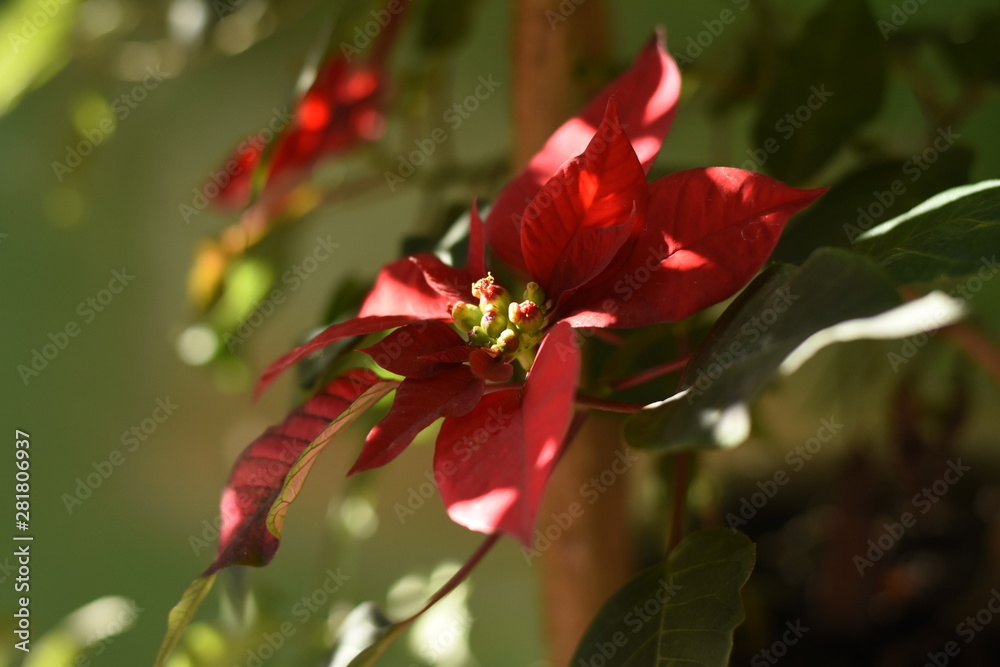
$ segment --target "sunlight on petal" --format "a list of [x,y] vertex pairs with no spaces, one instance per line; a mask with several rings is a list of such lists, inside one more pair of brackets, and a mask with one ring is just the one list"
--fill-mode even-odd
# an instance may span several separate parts
[[449,515],[458,522],[472,530],[482,532],[493,532],[500,521],[498,517],[502,516],[514,505],[518,498],[518,491],[513,488],[507,487],[495,489],[484,495],[474,499],[455,502],[449,508]]

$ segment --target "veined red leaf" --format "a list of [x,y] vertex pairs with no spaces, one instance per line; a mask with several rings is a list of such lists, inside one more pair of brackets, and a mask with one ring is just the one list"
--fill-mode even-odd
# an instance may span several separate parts
[[672,123],[680,90],[681,79],[677,65],[666,50],[663,34],[659,31],[636,58],[632,66],[590,101],[580,113],[563,124],[551,137],[520,174],[511,181],[498,196],[486,221],[487,241],[493,252],[511,266],[523,270],[527,268],[521,251],[520,236],[520,220],[526,206],[565,162],[581,154],[586,148],[602,120],[609,100],[614,96],[620,108],[622,125],[626,130],[644,171],[648,172]]
[[568,309],[576,313],[565,319],[575,326],[629,328],[679,320],[731,296],[748,282],[768,259],[788,219],[822,195],[827,188],[804,190],[791,187],[758,173],[732,168],[715,167],[682,171],[664,177],[650,184],[650,196],[644,234],[633,242],[630,249],[584,289],[579,290]]
[[382,380],[374,384],[357,398],[353,403],[330,423],[317,438],[304,449],[286,475],[282,486],[267,516],[266,525],[272,535],[280,539],[286,514],[289,506],[298,495],[317,457],[335,436],[355,422],[361,415],[397,386],[399,382],[391,380]]
[[467,365],[458,365],[427,378],[408,378],[399,386],[389,413],[370,432],[360,455],[348,474],[352,474],[384,465],[399,455],[422,430],[441,417],[454,417],[466,414],[476,406],[483,394],[485,383],[474,376]]
[[406,315],[398,316],[360,317],[332,325],[309,341],[286,354],[271,364],[260,377],[254,391],[255,397],[260,395],[276,377],[302,359],[312,353],[345,338],[384,331],[421,320],[422,318]]
[[[286,476],[305,450],[336,421],[333,425],[338,431],[361,414],[361,410],[349,410],[361,397],[370,406],[372,397],[390,389],[370,370],[355,369],[331,382],[301,406],[290,413],[282,423],[269,429],[246,448],[235,463],[221,501],[222,523],[216,559],[202,576],[207,576],[232,565],[262,566],[270,562],[279,545],[279,538],[269,530],[266,521],[273,506],[286,485]],[[349,411],[350,420],[338,420],[344,413]]]
[[605,269],[636,227],[641,232],[647,199],[647,184],[642,167],[619,121],[616,102],[612,100],[608,103],[605,117],[583,154],[564,164],[538,193],[525,211],[521,227],[521,248],[529,273],[553,298],[588,281]]

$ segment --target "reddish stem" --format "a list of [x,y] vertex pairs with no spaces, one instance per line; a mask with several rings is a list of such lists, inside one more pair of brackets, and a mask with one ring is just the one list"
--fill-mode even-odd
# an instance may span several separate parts
[[576,398],[577,405],[594,409],[610,412],[633,414],[642,410],[646,405],[638,403],[631,403],[578,395]]
[[975,363],[993,377],[994,381],[1000,384],[1000,352],[995,344],[980,331],[965,322],[942,329],[947,338],[958,347]]
[[614,391],[619,391],[634,387],[655,379],[682,369],[689,361],[691,357],[689,354],[679,358],[650,368],[624,379],[611,386]]
[[493,533],[488,536],[479,547],[460,569],[440,588],[418,612],[397,623],[398,626],[405,626],[413,622],[434,605],[452,591],[468,577],[471,572],[496,543],[500,537],[500,533]]

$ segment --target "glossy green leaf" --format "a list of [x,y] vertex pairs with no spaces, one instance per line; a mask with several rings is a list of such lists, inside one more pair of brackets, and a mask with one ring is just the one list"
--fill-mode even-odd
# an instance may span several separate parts
[[217,575],[213,574],[207,577],[200,577],[194,580],[184,592],[180,601],[173,608],[168,614],[167,630],[154,663],[154,667],[162,667],[171,653],[174,647],[193,618],[204,599],[210,591]]
[[626,421],[625,435],[629,443],[637,447],[665,450],[729,447],[741,444],[750,433],[749,403],[776,373],[791,373],[826,345],[850,340],[899,338],[939,328],[964,317],[964,305],[938,292],[901,307],[896,291],[878,267],[866,259],[839,249],[818,250],[801,268],[776,267],[757,278],[721,316],[684,371],[685,389],[671,398],[649,407]]
[[604,605],[582,639],[570,664],[580,665],[680,667],[684,666],[727,667],[732,647],[734,630],[745,618],[740,592],[752,572],[755,562],[755,546],[744,534],[727,529],[711,529],[693,533],[681,542],[666,560],[642,572],[611,597]]
[[805,261],[815,249],[826,246],[849,247],[865,232],[947,189],[967,183],[973,158],[973,152],[958,145],[940,154],[932,168],[922,169],[928,165],[920,159],[894,160],[867,165],[849,174],[832,186],[829,192],[790,221],[772,255],[773,259],[797,264]]
[[852,137],[858,128],[879,111],[885,86],[886,45],[864,0],[830,0],[810,21],[796,43],[779,60],[775,83],[764,102],[755,127],[753,156],[757,166],[790,183],[802,183],[821,169]]
[[908,212],[872,229],[859,238],[855,248],[880,264],[900,284],[926,282],[941,278],[958,278],[976,273],[984,280],[994,277],[1000,267],[996,259],[996,250],[1000,248],[1000,180],[992,180],[946,190]]

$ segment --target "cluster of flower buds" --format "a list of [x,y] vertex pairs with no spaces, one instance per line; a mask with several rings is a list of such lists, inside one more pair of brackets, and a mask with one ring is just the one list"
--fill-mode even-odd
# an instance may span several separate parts
[[470,343],[474,346],[494,350],[509,359],[517,356],[529,365],[535,348],[542,337],[540,333],[546,314],[544,291],[533,281],[525,288],[522,302],[514,301],[507,290],[496,282],[490,273],[486,278],[478,280],[472,287],[472,294],[479,299],[479,305],[460,302],[453,304],[451,312],[454,324],[463,333],[467,335]]

